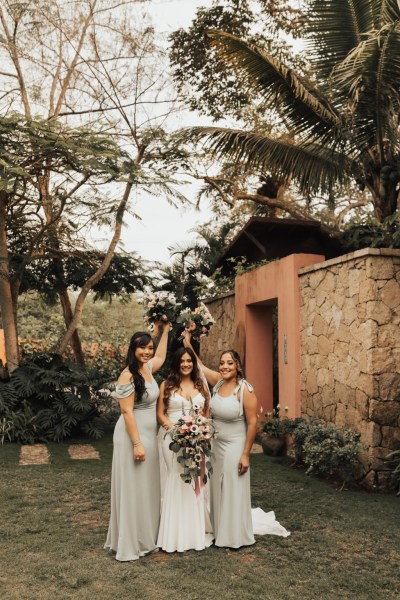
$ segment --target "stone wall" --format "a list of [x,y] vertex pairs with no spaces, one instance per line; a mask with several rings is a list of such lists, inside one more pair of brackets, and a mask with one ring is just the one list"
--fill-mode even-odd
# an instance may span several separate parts
[[384,484],[385,475],[382,471],[383,463],[377,458],[397,447],[400,432],[400,250],[379,249],[365,249],[300,270],[301,324],[301,404],[303,416],[319,418],[329,423],[350,428],[360,433],[365,449],[362,454],[362,466],[360,472],[369,486]]
[[217,369],[221,352],[227,348],[232,348],[234,345],[236,329],[235,326],[235,297],[234,292],[230,292],[204,301],[211,314],[216,321],[215,325],[211,328],[209,336],[201,338],[200,351],[201,358],[205,365],[213,369]]

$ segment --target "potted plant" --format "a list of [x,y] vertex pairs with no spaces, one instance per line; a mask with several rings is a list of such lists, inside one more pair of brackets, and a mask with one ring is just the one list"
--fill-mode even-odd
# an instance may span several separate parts
[[[287,423],[290,421],[287,416],[281,418],[279,409],[279,405],[270,412],[265,413],[265,419],[260,422],[262,430],[261,443],[264,454],[272,456],[278,456],[283,454],[286,449],[286,445]],[[288,409],[286,406],[284,412],[288,413]]]

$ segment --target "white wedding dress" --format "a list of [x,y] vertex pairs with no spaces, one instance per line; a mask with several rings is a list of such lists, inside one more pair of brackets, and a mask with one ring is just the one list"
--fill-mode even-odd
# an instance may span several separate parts
[[[192,485],[184,482],[180,476],[182,468],[177,459],[178,454],[168,449],[172,437],[161,427],[159,433],[161,471],[162,475],[162,497],[160,526],[158,535],[157,546],[167,552],[183,552],[190,549],[201,550],[211,545],[214,537],[212,531],[209,511],[207,505],[207,485],[201,488],[197,497]],[[183,414],[189,414],[191,403],[175,391],[170,397],[167,415],[171,423],[176,423]],[[199,393],[191,401],[201,406],[205,403],[203,396]]]

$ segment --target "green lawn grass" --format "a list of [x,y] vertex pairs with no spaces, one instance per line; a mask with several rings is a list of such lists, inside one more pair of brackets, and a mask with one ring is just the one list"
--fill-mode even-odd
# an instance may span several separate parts
[[23,600],[47,599],[152,600],[260,599],[282,600],[393,599],[399,597],[400,557],[399,498],[393,495],[381,495],[359,491],[338,492],[326,482],[306,477],[302,471],[292,469],[280,460],[258,455],[252,456],[252,483],[253,505],[275,511],[278,519],[293,535],[285,539],[272,536],[257,537],[256,546],[234,551],[212,547],[204,551],[170,555],[160,552],[132,563],[119,563],[103,549],[109,517],[109,493],[112,440],[110,435],[93,445],[100,451],[101,461],[71,461],[67,452],[68,444],[49,444],[51,465],[18,467],[18,445],[0,446],[0,559],[0,598]]

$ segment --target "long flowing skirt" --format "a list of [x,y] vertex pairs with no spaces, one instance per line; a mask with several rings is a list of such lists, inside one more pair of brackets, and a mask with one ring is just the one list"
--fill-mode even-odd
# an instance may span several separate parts
[[104,547],[116,551],[116,559],[120,561],[132,561],[156,549],[160,514],[160,495],[159,462],[155,412],[155,408],[135,410],[135,415],[140,435],[146,454],[145,462],[134,461],[132,442],[126,430],[122,414],[115,427],[111,485],[111,512],[107,540]]
[[177,454],[169,450],[170,436],[160,429],[159,438],[162,453],[161,462],[164,461],[165,480],[162,485],[163,491],[161,517],[157,545],[167,552],[181,552],[192,549],[197,550],[202,550],[211,544],[213,539],[212,529],[207,505],[206,488],[202,487],[197,497],[192,485],[184,482],[180,476],[182,468],[177,459]]
[[255,543],[252,524],[250,485],[250,469],[243,475],[239,476],[238,467],[245,443],[246,437],[246,425],[244,420],[226,421],[218,419],[215,423],[218,434],[213,441],[214,471],[210,481],[211,503],[211,518],[215,536],[215,546],[237,548],[243,546],[251,545]]

